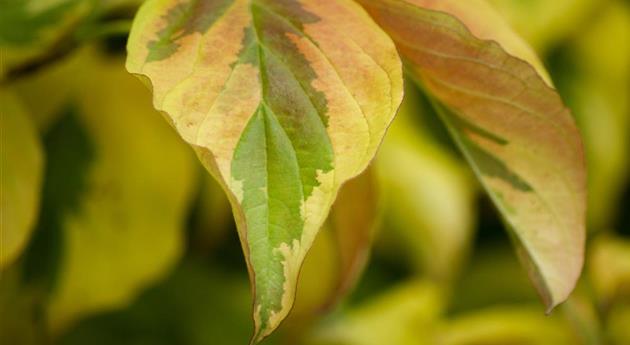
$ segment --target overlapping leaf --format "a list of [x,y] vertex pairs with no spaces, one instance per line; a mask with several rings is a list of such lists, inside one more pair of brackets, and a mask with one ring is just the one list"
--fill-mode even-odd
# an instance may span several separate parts
[[299,280],[296,303],[293,313],[308,318],[316,314],[333,308],[338,302],[342,300],[358,281],[368,260],[373,236],[380,219],[379,202],[379,195],[376,184],[376,173],[374,167],[370,167],[361,174],[343,185],[331,210],[328,218],[317,237],[305,261]]
[[542,65],[524,42],[514,35],[484,1],[381,0],[377,1],[360,0],[365,8],[395,41],[411,75],[435,98],[436,104],[454,137],[472,165],[511,229],[518,251],[545,303],[549,309],[563,301],[572,290],[580,273],[583,260],[585,208],[585,169],[581,139],[570,113],[548,81]]
[[339,259],[339,274],[334,294],[327,302],[330,306],[334,304],[353,288],[359,279],[368,259],[373,236],[380,219],[379,200],[379,194],[376,184],[376,173],[374,168],[367,168],[361,175],[345,184],[340,191],[337,199],[332,209],[327,223],[333,231]]
[[0,200],[0,271],[13,262],[19,255],[27,243],[36,221],[38,213],[43,170],[43,155],[40,141],[29,115],[20,102],[13,94],[3,90],[0,94],[0,145],[1,149]]
[[231,200],[254,288],[255,341],[264,338],[285,318],[293,302],[296,279],[303,259],[324,220],[341,184],[363,171],[373,156],[402,98],[402,81],[400,61],[392,42],[359,6],[348,0],[333,1],[297,0],[149,0],[139,11],[129,39],[127,68],[151,84],[154,95],[154,106],[164,113],[185,141],[193,146],[204,164],[223,186]]

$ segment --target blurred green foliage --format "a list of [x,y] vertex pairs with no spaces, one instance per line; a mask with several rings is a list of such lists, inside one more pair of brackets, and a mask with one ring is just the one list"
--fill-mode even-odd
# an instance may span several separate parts
[[[26,250],[0,265],[0,344],[184,344],[246,344],[252,331],[247,273],[227,200],[160,115],[152,110],[149,91],[124,71],[124,30],[140,1],[0,0],[0,48],[2,52],[2,170],[17,174],[13,161],[32,162],[26,170],[44,179],[38,196],[15,196],[40,212],[35,222],[25,215],[22,238]],[[375,236],[370,263],[353,293],[332,310],[322,311],[322,305],[336,285],[335,232],[322,231],[302,273],[295,312],[265,344],[371,345],[376,344],[630,344],[630,2],[617,0],[492,0],[505,17],[545,58],[560,92],[573,111],[583,134],[589,163],[589,236],[586,265],[579,287],[565,305],[548,317],[513,253],[498,216],[479,188],[421,93],[409,85],[402,109],[373,165],[379,190],[382,220]],[[21,160],[13,159],[12,134],[18,135],[36,153],[23,152]],[[2,208],[14,197],[3,181]],[[39,144],[45,161],[37,168]]]

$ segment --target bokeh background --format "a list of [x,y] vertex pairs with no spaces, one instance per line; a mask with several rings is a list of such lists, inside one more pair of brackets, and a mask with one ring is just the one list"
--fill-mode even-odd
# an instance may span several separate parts
[[[4,175],[16,173],[34,190],[32,215],[27,215],[32,229],[17,246],[14,255],[3,259],[0,269],[0,345],[38,344],[203,345],[247,344],[252,331],[250,291],[247,272],[228,202],[220,189],[160,114],[152,110],[150,91],[124,69],[126,35],[140,0],[0,0],[2,159]],[[265,344],[349,345],[630,344],[630,2],[621,0],[490,0],[512,26],[541,54],[565,102],[573,111],[585,143],[589,173],[588,240],[584,273],[572,297],[548,316],[519,263],[499,217],[424,97],[414,85],[407,85],[405,102],[375,161],[362,179],[363,187],[347,192],[356,200],[370,199],[372,204],[354,211],[367,213],[365,243],[371,242],[370,260],[353,288],[339,288],[341,250],[332,225],[325,227],[319,235],[302,272],[296,305],[290,317]],[[40,166],[42,174],[20,174],[20,167],[30,171]],[[14,151],[6,140],[27,141]],[[16,211],[2,201],[3,217]],[[20,114],[21,123],[11,123],[7,114]],[[6,229],[2,229],[3,244],[12,240]],[[339,290],[350,291],[346,297],[338,297]]]

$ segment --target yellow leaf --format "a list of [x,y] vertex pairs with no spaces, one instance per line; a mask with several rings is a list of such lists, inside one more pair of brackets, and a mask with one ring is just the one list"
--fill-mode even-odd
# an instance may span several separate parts
[[504,307],[502,306],[458,316],[444,327],[440,329],[437,343],[445,345],[501,344],[525,344],[548,345],[570,345],[576,343],[569,330],[568,326],[560,318],[544,316],[533,307],[523,306]]
[[510,23],[519,34],[524,38],[539,52],[544,53],[568,36],[578,33],[584,23],[602,3],[608,2],[608,0],[530,0],[526,1],[518,0],[489,0],[496,8]]
[[[183,225],[195,179],[195,165],[191,153],[151,107],[150,95],[141,84],[127,74],[120,59],[101,57],[88,48],[82,61],[80,79],[82,88],[77,96],[78,105],[77,114],[78,130],[83,131],[91,154],[82,180],[70,183],[83,183],[75,205],[64,205],[71,208],[58,215],[62,232],[63,250],[57,279],[48,308],[49,323],[53,332],[57,334],[86,314],[125,306],[144,288],[164,276],[177,261],[183,249]],[[60,149],[77,151],[84,148],[64,147]]]
[[609,306],[622,297],[630,298],[630,242],[622,239],[608,236],[603,236],[598,238],[591,244],[589,260],[589,273],[594,290],[601,305],[605,307]]
[[589,172],[588,205],[588,222],[591,230],[606,230],[612,226],[616,212],[626,212],[623,206],[618,210],[624,189],[630,176],[630,87],[630,45],[618,43],[630,41],[630,6],[626,3],[615,1],[603,9],[574,41],[568,44],[567,59],[562,61],[563,66],[575,66],[566,73],[563,88],[573,108],[584,139]]
[[5,90],[0,90],[0,130],[1,156],[0,165],[0,275],[2,270],[16,260],[26,245],[29,239],[38,215],[44,160],[41,144],[36,130],[27,112],[14,95]]
[[435,328],[444,309],[444,296],[438,287],[428,282],[420,281],[409,281],[386,292],[367,303],[349,312],[334,323],[326,325],[321,329],[315,332],[308,344],[378,345],[389,344],[403,345],[420,344],[432,344]]
[[370,167],[360,175],[343,185],[327,219],[306,258],[299,280],[294,313],[309,316],[333,308],[353,288],[359,279],[367,263],[372,242],[372,238],[380,219],[379,200],[374,169]]
[[426,110],[413,98],[415,89],[409,88],[396,120],[391,128],[376,162],[379,169],[381,187],[386,198],[387,212],[391,225],[382,235],[384,241],[393,241],[393,255],[400,256],[401,249],[410,256],[411,264],[438,281],[447,282],[454,277],[467,253],[473,231],[474,220],[475,186],[472,176],[465,167],[427,135],[427,129],[412,120]]

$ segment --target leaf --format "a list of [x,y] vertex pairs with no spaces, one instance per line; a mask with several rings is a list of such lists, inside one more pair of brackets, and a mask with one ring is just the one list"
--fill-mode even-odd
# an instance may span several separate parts
[[390,247],[391,255],[397,258],[401,257],[401,252],[407,254],[411,265],[436,280],[442,282],[449,282],[455,277],[466,256],[472,239],[476,196],[472,174],[448,152],[429,136],[427,123],[417,123],[421,114],[427,111],[415,96],[413,87],[405,91],[405,98],[395,121],[390,128],[377,161],[381,187],[386,198],[388,231],[381,234],[382,240]]
[[362,174],[346,183],[341,189],[329,216],[327,223],[333,231],[339,257],[339,264],[340,272],[334,295],[326,302],[331,307],[347,294],[355,285],[359,279],[367,263],[374,232],[379,223],[380,216],[379,203],[379,194],[376,184],[376,174],[373,168],[367,168]]
[[41,143],[33,123],[18,99],[8,91],[2,90],[0,94],[0,124],[1,156],[0,203],[1,207],[0,228],[0,272],[16,260],[25,247],[30,237],[38,215],[44,160]]
[[601,4],[609,1],[593,0],[533,0],[529,1],[515,0],[489,0],[493,5],[520,35],[524,38],[539,52],[544,53],[574,33],[589,19]]
[[72,97],[81,86],[77,84],[77,79],[68,77],[80,73],[82,55],[81,52],[76,52],[63,59],[56,61],[37,73],[29,74],[10,83],[9,86],[23,102],[36,126],[40,133],[46,133],[64,113],[71,102]]
[[100,4],[105,11],[113,9],[115,10],[126,9],[134,9],[140,6],[145,0],[103,0]]
[[581,139],[570,113],[548,81],[541,64],[525,43],[512,33],[488,5],[481,1],[440,1],[418,0],[396,1],[382,0],[378,1],[360,1],[372,16],[395,41],[411,75],[433,96],[444,121],[501,213],[517,246],[517,251],[549,311],[567,298],[579,277],[583,261],[585,230],[585,167]]
[[597,309],[592,297],[585,284],[579,284],[576,288],[576,292],[570,296],[570,297],[562,307],[562,310],[564,318],[570,326],[575,339],[571,343],[592,344],[602,344],[606,343],[603,335],[600,314]]
[[28,60],[41,58],[41,56],[52,52],[56,47],[69,43],[61,38],[69,32],[86,16],[90,9],[92,1],[70,0],[1,0],[0,5],[0,47],[3,53],[3,63],[0,67],[0,79],[4,78],[7,72]]
[[19,263],[8,267],[1,272],[0,287],[0,343],[5,344],[35,345],[46,343],[43,326],[39,320],[32,315],[37,315],[40,299],[38,294],[33,291],[30,287],[26,287],[21,284],[21,266]]
[[61,234],[63,253],[47,310],[49,325],[54,335],[58,335],[79,319],[91,313],[123,307],[144,288],[164,276],[178,260],[183,249],[183,227],[195,180],[194,160],[188,149],[179,140],[151,107],[150,95],[134,78],[127,74],[121,60],[99,56],[90,48],[86,48],[81,62],[81,73],[77,75],[83,88],[77,96],[78,107],[74,114],[60,122],[50,135],[51,162],[47,178],[48,203],[44,208],[54,213],[45,218],[40,231],[49,232],[58,227]]
[[336,305],[352,290],[359,279],[368,261],[373,236],[380,219],[379,194],[376,184],[376,174],[373,167],[369,167],[360,175],[344,184],[340,191],[327,220],[323,226],[305,260],[298,283],[296,303],[293,309],[293,315],[298,314],[309,317],[332,308]]
[[566,53],[562,55],[556,63],[561,72],[558,84],[561,92],[567,97],[567,101],[573,110],[583,136],[588,166],[588,221],[589,229],[595,231],[607,230],[614,226],[614,219],[619,210],[624,190],[630,176],[630,107],[630,63],[630,46],[618,44],[630,40],[630,5],[616,1],[605,7],[573,41],[567,43]]
[[225,267],[216,265],[216,260],[211,261],[186,258],[178,266],[164,281],[144,292],[127,308],[88,319],[59,340],[56,344],[65,345],[80,345],[88,343],[95,345],[135,345],[139,344],[150,345],[180,344],[193,345],[223,344],[230,345],[245,344],[252,328],[248,312],[251,306],[247,299],[249,292],[246,275],[225,271]]
[[202,162],[221,184],[230,198],[247,260],[254,292],[255,343],[270,334],[287,315],[293,302],[299,268],[341,185],[364,170],[373,156],[402,98],[402,75],[400,62],[392,42],[353,1],[242,0],[149,0],[142,6],[137,16],[129,39],[127,69],[152,85],[155,107],[164,113],[185,141],[194,147]]
[[599,302],[602,307],[608,307],[624,297],[630,301],[630,241],[610,236],[603,235],[599,237],[591,244],[588,269],[593,289]]
[[329,322],[309,337],[307,344],[319,345],[332,344],[355,345],[371,345],[394,344],[401,345],[425,343],[433,344],[430,340],[441,315],[445,307],[444,295],[438,287],[429,282],[418,280],[412,280],[391,289],[367,303],[356,308],[337,318],[334,323]]
[[440,330],[436,343],[448,345],[497,344],[538,344],[542,345],[575,344],[576,340],[572,337],[568,325],[559,318],[542,316],[535,308],[524,306],[501,306],[455,317],[446,327]]
[[231,231],[233,227],[233,219],[229,202],[222,189],[216,181],[209,175],[208,175],[203,167],[199,165],[199,172],[202,176],[199,191],[199,195],[197,203],[194,210],[194,224],[192,238],[189,240],[191,249],[197,249],[201,252],[209,252],[217,248],[225,241],[228,236],[232,235]]
[[537,300],[536,292],[528,284],[528,278],[526,272],[519,267],[519,262],[507,245],[502,245],[493,241],[489,244],[475,248],[474,254],[467,263],[466,269],[453,287],[449,308],[452,313],[461,313],[484,308],[494,305],[510,305],[523,303],[534,304]]
[[608,317],[607,330],[609,342],[613,344],[625,344],[630,343],[630,330],[627,325],[630,323],[630,304],[627,300],[625,303],[620,303],[614,306]]

